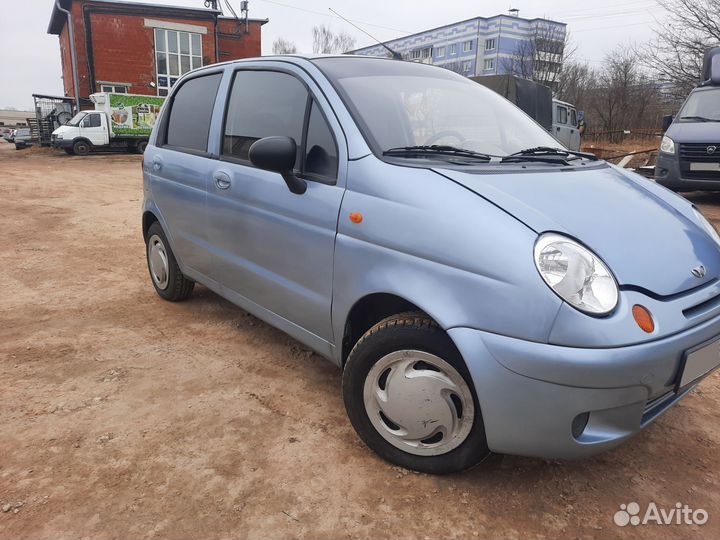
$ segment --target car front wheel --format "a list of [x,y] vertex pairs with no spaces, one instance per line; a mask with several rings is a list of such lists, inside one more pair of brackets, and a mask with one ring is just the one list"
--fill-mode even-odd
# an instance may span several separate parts
[[480,409],[470,376],[461,356],[445,332],[423,313],[410,312],[389,317],[374,326],[361,337],[349,355],[343,375],[343,396],[348,416],[361,439],[382,458],[403,467],[427,473],[442,474],[464,470],[482,461],[489,453]]
[[73,145],[72,149],[74,154],[81,156],[85,156],[89,154],[91,150],[90,144],[86,141],[76,141]]

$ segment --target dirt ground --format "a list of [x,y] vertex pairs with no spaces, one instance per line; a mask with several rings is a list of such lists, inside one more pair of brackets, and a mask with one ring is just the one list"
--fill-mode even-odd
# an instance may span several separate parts
[[[382,462],[359,441],[346,417],[340,395],[340,372],[286,336],[200,286],[186,303],[173,304],[161,300],[153,290],[146,269],[140,223],[142,188],[139,156],[99,155],[82,158],[38,149],[16,152],[10,144],[0,144],[0,510],[0,537],[45,538],[209,537],[398,538],[482,537],[590,538],[720,538],[720,375],[716,374],[665,416],[621,448],[589,460],[568,463],[497,455],[469,472],[443,477],[415,474]],[[621,504],[634,501],[672,509],[677,501],[710,512],[706,525],[616,527],[612,517]],[[710,217],[720,218],[720,194],[693,196]]]

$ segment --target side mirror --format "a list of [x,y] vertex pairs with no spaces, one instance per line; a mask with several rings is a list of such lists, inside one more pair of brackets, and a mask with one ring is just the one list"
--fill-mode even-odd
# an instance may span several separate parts
[[307,188],[306,181],[296,176],[293,172],[297,154],[297,145],[291,137],[283,136],[270,136],[258,140],[252,144],[249,150],[249,159],[252,164],[260,169],[276,172],[281,174],[291,192],[295,194],[304,194]]
[[662,119],[662,131],[665,132],[668,130],[673,121],[674,117],[671,115],[664,115]]

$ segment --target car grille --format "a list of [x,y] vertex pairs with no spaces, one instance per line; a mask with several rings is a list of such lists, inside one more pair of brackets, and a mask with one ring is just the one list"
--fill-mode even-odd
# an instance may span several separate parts
[[[720,142],[716,143],[687,143],[679,145],[679,152],[681,173],[683,178],[706,180],[720,180],[720,171],[694,171],[690,170],[690,163],[720,163]],[[710,147],[715,147],[714,153],[707,151]]]

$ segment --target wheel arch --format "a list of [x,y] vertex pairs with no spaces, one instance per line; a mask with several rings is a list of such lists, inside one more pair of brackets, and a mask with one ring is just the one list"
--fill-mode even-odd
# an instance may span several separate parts
[[92,149],[93,145],[92,142],[86,137],[81,136],[79,137],[75,137],[72,141],[72,146],[73,146],[78,142],[86,142]]
[[160,222],[159,218],[150,210],[144,210],[142,217],[142,226],[143,238],[146,243],[147,241],[147,237],[148,231],[151,225],[156,222]]
[[341,344],[341,356],[340,360],[343,367],[353,347],[364,333],[379,322],[388,317],[406,312],[419,312],[440,326],[435,318],[421,307],[401,296],[393,293],[377,292],[368,294],[358,299],[351,307],[345,319]]

